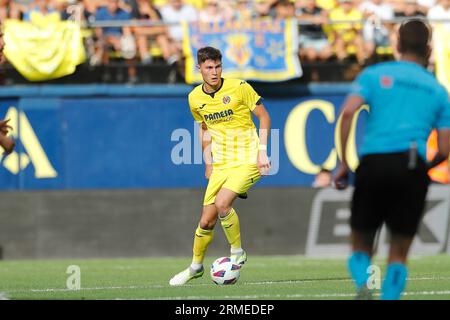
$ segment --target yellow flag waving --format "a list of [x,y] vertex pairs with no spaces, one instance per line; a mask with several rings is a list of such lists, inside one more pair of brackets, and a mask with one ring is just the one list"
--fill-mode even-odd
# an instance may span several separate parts
[[447,89],[450,93],[450,28],[442,24],[438,24],[434,26],[433,34],[434,32],[434,49],[436,68],[436,77]]
[[81,63],[85,60],[85,54],[80,27],[72,21],[61,21],[58,15],[50,14],[44,16],[39,13],[33,12],[30,22],[24,22],[16,20],[6,20],[4,24],[5,56],[14,67],[26,78],[31,81],[40,81],[53,79],[72,74],[75,70],[77,65]]

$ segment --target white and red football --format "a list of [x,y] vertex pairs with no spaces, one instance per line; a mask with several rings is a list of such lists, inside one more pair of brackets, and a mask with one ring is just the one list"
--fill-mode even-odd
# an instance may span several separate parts
[[228,285],[236,283],[239,278],[240,274],[240,270],[241,266],[235,263],[228,257],[222,257],[215,260],[211,266],[210,274],[213,282],[219,285]]

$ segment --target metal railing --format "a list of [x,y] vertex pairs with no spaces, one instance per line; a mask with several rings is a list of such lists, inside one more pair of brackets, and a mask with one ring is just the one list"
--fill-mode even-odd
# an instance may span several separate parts
[[[141,27],[164,26],[171,26],[180,25],[181,21],[176,23],[170,23],[162,21],[140,20],[135,19],[118,21],[119,20],[88,21],[83,19],[83,10],[81,6],[77,5],[71,5],[66,10],[69,15],[68,19],[78,23],[85,28],[96,28],[119,27]],[[438,23],[450,24],[450,19],[429,19],[423,16],[417,16],[413,17],[401,17],[390,19],[385,19],[369,18],[358,20],[332,20],[328,19],[325,25],[346,24],[364,24],[367,22],[371,22],[377,24],[399,24],[408,19],[416,18],[425,20],[433,24]],[[297,17],[297,22],[299,26],[305,26],[318,25],[307,20],[302,20]],[[266,17],[256,18],[257,19],[267,19]]]
[[[141,27],[164,26],[177,26],[181,24],[181,21],[176,23],[170,23],[161,21],[139,20],[132,19],[130,20],[113,20],[91,21],[78,21],[82,26],[87,28],[91,28],[122,27]],[[379,24],[399,24],[406,20],[415,18],[416,19],[421,19],[427,21],[432,24],[450,24],[450,19],[428,19],[421,16],[415,16],[417,17],[399,18],[392,19],[386,20],[377,20],[376,23]],[[374,22],[369,19],[362,19],[360,20],[329,20],[323,25],[350,24],[364,24],[367,22]],[[312,22],[298,19],[298,26],[305,26],[318,25]]]

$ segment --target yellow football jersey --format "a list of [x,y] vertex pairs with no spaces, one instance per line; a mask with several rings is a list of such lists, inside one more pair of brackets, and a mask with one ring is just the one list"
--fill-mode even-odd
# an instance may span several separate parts
[[217,91],[211,94],[206,93],[203,89],[203,84],[199,85],[192,90],[188,97],[191,112],[196,122],[201,123],[204,121],[212,138],[212,144],[211,149],[213,157],[213,164],[214,168],[227,168],[247,164],[256,164],[259,143],[259,139],[253,122],[251,113],[254,109],[261,98],[247,82],[237,79],[222,79],[222,85]]
[[361,23],[350,23],[353,21],[360,22],[363,18],[362,13],[358,9],[354,8],[347,14],[342,8],[338,7],[338,8],[331,10],[329,17],[331,21],[348,21],[348,22],[332,24],[331,29],[342,34],[342,37],[345,42],[349,42],[354,40],[357,34],[355,30],[360,30],[362,27]]

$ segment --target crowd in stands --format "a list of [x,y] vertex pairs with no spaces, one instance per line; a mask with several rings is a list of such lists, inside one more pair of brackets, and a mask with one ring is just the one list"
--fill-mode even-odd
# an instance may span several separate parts
[[[211,22],[236,19],[245,20],[268,16],[276,19],[297,18],[299,22],[300,36],[299,54],[301,61],[323,61],[335,58],[340,62],[353,57],[361,66],[380,49],[390,51],[394,44],[394,23],[387,23],[383,21],[412,16],[423,16],[432,19],[450,20],[450,0],[0,0],[0,20],[11,19],[29,20],[33,14],[39,13],[43,15],[52,14],[59,15],[61,19],[73,19],[88,23],[103,21],[127,20],[154,21],[155,25],[144,26],[97,27],[93,29],[91,45],[88,49],[91,65],[106,64],[111,57],[111,51],[120,53],[123,58],[130,63],[129,76],[133,79],[135,72],[133,66],[138,62],[145,65],[151,64],[155,57],[159,57],[168,65],[177,65],[182,59],[182,48],[183,32],[179,24],[180,20]],[[360,23],[349,23],[354,20]]]

